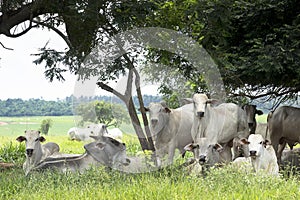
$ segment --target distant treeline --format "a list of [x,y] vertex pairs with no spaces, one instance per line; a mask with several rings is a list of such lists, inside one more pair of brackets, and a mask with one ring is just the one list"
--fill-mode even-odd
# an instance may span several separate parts
[[[64,99],[58,99],[55,101],[48,101],[41,99],[35,99],[23,100],[19,98],[18,99],[14,99],[0,100],[0,116],[4,117],[19,116],[56,116],[73,115],[74,104],[78,104],[97,100],[102,101],[107,101],[105,102],[124,104],[121,100],[115,97],[105,96],[101,96],[85,97],[75,98],[73,95]],[[146,107],[151,102],[157,102],[161,100],[161,96],[144,95],[143,97]],[[137,97],[134,97],[134,103],[138,106],[138,101]]]

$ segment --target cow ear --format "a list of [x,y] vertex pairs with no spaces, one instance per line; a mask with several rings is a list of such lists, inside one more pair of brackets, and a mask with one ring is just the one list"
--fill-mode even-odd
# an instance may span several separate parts
[[164,109],[166,113],[170,113],[172,111],[167,107],[164,108]]
[[185,146],[183,151],[182,153],[182,157],[183,159],[186,153],[186,151],[193,151],[193,145],[195,144],[191,143]]
[[224,149],[220,144],[216,143],[213,148],[219,152],[222,152]]
[[19,142],[27,141],[26,140],[26,138],[24,136],[20,136],[15,139]]
[[271,142],[270,141],[266,139],[267,140],[263,141],[263,146],[266,147],[268,146],[266,145],[271,145]]
[[246,145],[251,143],[245,138],[243,138],[239,140],[240,144],[245,145]]
[[264,112],[260,110],[256,110],[256,114],[258,115],[262,115],[263,113]]
[[38,138],[40,142],[45,142],[47,140],[42,136]]

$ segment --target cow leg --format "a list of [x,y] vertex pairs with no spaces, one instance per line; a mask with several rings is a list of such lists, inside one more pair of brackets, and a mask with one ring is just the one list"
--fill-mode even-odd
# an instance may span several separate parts
[[171,141],[171,144],[169,145],[168,156],[169,154],[168,161],[168,165],[172,164],[173,162],[174,155],[175,153],[175,149],[174,142]]
[[278,148],[279,144],[276,140],[276,142],[273,142],[272,145],[276,154],[277,158],[277,163],[280,164],[281,162],[281,155],[279,156],[278,150],[279,146]]

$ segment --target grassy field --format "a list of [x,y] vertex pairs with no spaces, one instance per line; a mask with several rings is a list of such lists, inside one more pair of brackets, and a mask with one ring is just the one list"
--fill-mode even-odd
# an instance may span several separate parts
[[[121,172],[113,170],[109,170],[102,167],[89,170],[82,174],[62,174],[55,172],[37,172],[25,177],[21,166],[25,159],[24,152],[24,144],[20,144],[14,140],[17,136],[22,135],[25,129],[38,129],[42,120],[49,117],[31,117],[27,118],[0,118],[0,121],[8,124],[0,126],[0,157],[9,162],[13,162],[17,165],[11,169],[2,169],[0,172],[0,200],[21,199],[43,200],[48,199],[63,200],[70,199],[74,200],[81,199],[108,199],[117,200],[121,199],[146,200],[159,199],[157,200],[190,199],[288,199],[298,199],[300,192],[300,175],[295,175],[287,176],[287,172],[281,172],[281,178],[275,178],[244,173],[232,168],[229,166],[217,169],[213,169],[204,177],[201,176],[197,177],[187,175],[186,170],[178,167],[184,160],[178,156],[174,165],[157,171],[140,174],[125,174]],[[68,153],[82,153],[84,142],[69,141],[66,133],[69,128],[74,126],[74,118],[70,116],[68,117],[53,117],[53,126],[50,130],[49,135],[45,136],[46,140],[57,142],[60,146],[62,151]],[[129,154],[134,154],[140,150],[137,138],[132,134],[125,134],[124,138]],[[132,133],[130,125],[125,125],[120,128],[127,133]],[[266,117],[260,116],[259,122],[264,122]]]

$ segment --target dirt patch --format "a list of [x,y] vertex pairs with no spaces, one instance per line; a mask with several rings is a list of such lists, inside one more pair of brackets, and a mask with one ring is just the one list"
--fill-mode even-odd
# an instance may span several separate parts
[[9,124],[6,122],[1,122],[0,120],[0,126],[7,125]]

